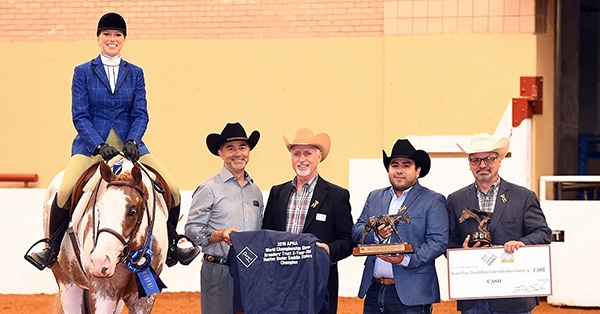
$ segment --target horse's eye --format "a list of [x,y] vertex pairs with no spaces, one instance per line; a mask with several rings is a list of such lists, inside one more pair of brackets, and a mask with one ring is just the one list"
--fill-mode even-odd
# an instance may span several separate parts
[[137,212],[135,208],[131,208],[128,213],[129,216],[135,216]]

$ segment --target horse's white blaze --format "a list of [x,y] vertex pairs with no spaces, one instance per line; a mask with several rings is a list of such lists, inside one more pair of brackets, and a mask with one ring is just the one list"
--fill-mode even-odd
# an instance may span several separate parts
[[[99,223],[98,230],[104,228],[108,228],[113,230],[122,236],[127,241],[130,234],[125,234],[122,228],[123,218],[128,214],[124,212],[129,198],[124,192],[118,189],[110,189],[105,192],[105,195],[97,205],[98,219]],[[95,249],[91,252],[92,273],[98,277],[109,277],[113,275],[117,264],[119,261],[118,255],[122,252],[124,246],[116,236],[107,232],[103,232],[98,235]]]

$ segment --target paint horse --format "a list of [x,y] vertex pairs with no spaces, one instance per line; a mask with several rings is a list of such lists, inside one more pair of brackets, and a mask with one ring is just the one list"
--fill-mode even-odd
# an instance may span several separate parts
[[[136,283],[136,274],[125,263],[133,263],[134,267],[146,264],[146,269],[150,266],[155,270],[157,277],[163,269],[168,245],[166,225],[168,210],[163,196],[153,188],[153,182],[148,173],[137,164],[133,164],[125,159],[121,159],[121,170],[115,174],[109,165],[101,161],[97,170],[83,189],[83,194],[73,211],[71,224],[64,238],[58,258],[51,268],[59,288],[60,301],[64,313],[97,313],[120,313],[125,304],[130,313],[150,313],[155,300],[155,294],[151,293],[147,296],[138,297],[138,287]],[[45,227],[48,227],[48,214],[52,200],[60,184],[61,178],[55,178],[48,189],[44,205]],[[145,246],[151,254],[139,254],[132,260],[130,252],[143,252]],[[109,162],[112,167],[118,157]]]
[[404,222],[406,224],[410,224],[410,220],[407,213],[398,213],[400,214],[388,215],[383,215],[373,216],[367,219],[364,229],[363,235],[360,241],[360,244],[364,244],[364,241],[368,233],[373,230],[375,235],[379,240],[380,243],[383,243],[383,239],[379,235],[377,231],[379,226],[391,226],[392,229],[398,237],[401,243],[403,242],[396,228],[396,224],[400,222]]

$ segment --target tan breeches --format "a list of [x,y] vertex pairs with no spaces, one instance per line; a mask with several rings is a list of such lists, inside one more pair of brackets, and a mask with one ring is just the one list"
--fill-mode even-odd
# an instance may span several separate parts
[[[88,167],[97,162],[102,160],[101,155],[87,156],[80,154],[75,154],[70,159],[67,165],[63,179],[57,195],[57,205],[63,208],[65,208],[66,203],[72,193],[75,184],[79,178]],[[145,154],[140,157],[140,162],[148,165],[158,171],[163,177],[167,183],[171,191],[174,201],[173,206],[179,205],[180,201],[179,188],[170,174],[166,169],[155,157],[150,154]],[[114,147],[119,151],[122,151],[123,143],[114,131],[112,129],[106,143]]]

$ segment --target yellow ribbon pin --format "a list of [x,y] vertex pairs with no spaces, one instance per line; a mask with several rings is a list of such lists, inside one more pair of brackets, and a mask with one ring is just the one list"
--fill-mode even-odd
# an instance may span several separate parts
[[319,203],[318,199],[317,201],[316,199],[311,205],[312,208],[315,208]]
[[507,202],[506,196],[503,194],[501,195],[500,195],[502,202],[505,203]]
[[402,207],[398,209],[398,213],[402,212],[402,211],[406,210],[406,206],[402,206]]

